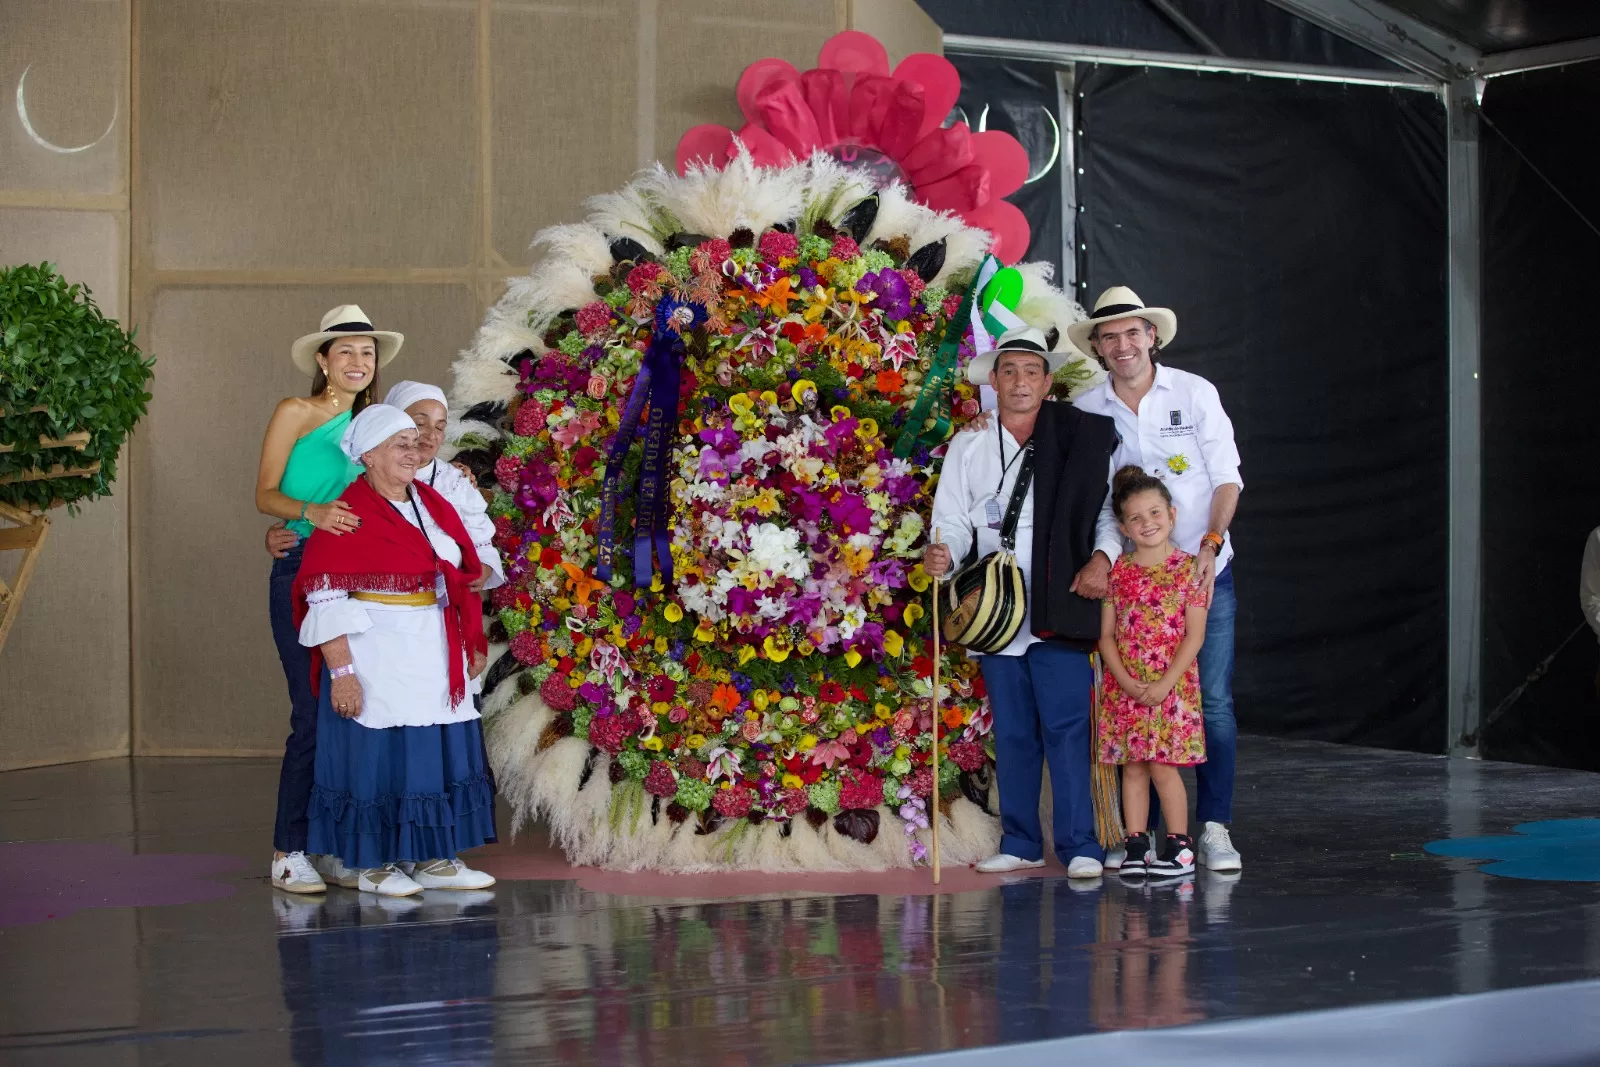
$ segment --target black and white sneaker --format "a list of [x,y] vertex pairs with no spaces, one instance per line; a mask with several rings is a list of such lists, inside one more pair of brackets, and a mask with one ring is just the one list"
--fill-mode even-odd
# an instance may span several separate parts
[[1168,834],[1165,840],[1165,845],[1160,856],[1151,856],[1147,862],[1148,875],[1152,878],[1178,877],[1195,872],[1196,858],[1192,840],[1188,836]]
[[1128,835],[1125,841],[1124,849],[1125,855],[1118,869],[1120,875],[1124,877],[1142,877],[1146,874],[1149,860],[1153,857],[1149,833],[1141,832]]

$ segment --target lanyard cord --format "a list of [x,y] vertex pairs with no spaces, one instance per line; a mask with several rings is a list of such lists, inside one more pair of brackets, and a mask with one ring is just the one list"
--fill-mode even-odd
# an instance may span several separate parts
[[996,488],[995,494],[998,499],[1004,485],[1004,480],[1009,471],[1010,466],[1016,462],[1024,453],[1028,451],[1031,444],[1031,436],[1029,442],[1021,446],[1008,462],[1005,457],[1004,442],[1004,433],[999,416],[997,411],[995,419],[997,430],[997,439],[1002,467],[999,481]]
[[420,529],[437,564],[439,563],[439,556],[433,545],[426,526],[423,522],[422,515],[417,503],[415,491],[409,493],[409,499]]

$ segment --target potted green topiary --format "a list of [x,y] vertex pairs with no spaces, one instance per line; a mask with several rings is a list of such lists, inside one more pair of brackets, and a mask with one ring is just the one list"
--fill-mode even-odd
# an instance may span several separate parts
[[115,478],[119,452],[130,430],[147,411],[153,359],[145,359],[131,334],[101,312],[84,285],[69,283],[48,263],[0,268],[0,502],[30,512],[65,504],[73,514],[79,503],[107,495]]

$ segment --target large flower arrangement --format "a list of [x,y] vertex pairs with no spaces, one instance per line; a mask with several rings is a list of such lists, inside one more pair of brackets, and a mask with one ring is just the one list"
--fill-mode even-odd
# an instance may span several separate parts
[[[941,442],[949,427],[978,413],[977,391],[940,364],[940,344],[958,372],[981,340],[966,326],[969,289],[989,236],[819,155],[803,165],[761,170],[744,155],[722,170],[652,171],[615,196],[596,199],[589,222],[544,233],[545,260],[507,295],[456,370],[457,441],[493,459],[494,513],[509,583],[492,596],[506,649],[490,673],[490,745],[501,787],[521,817],[544,816],[574,860],[623,867],[800,869],[908,865],[924,858],[930,817],[942,817],[944,857],[962,863],[992,852],[999,830],[985,809],[993,760],[988,704],[976,665],[955,651],[942,662],[938,774],[935,780],[928,578],[920,564]],[[1031,267],[1016,314],[1047,327],[1063,327],[1082,312]],[[1063,390],[1090,376],[1078,362],[1063,374]]]

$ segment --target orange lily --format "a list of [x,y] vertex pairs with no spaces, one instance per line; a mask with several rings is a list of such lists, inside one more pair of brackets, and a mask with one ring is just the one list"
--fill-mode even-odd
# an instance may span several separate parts
[[797,297],[791,290],[791,278],[786,276],[760,292],[753,293],[750,299],[755,303],[770,310],[779,317],[787,315],[789,302]]
[[579,604],[587,606],[592,595],[605,587],[605,583],[597,579],[589,577],[580,567],[568,561],[563,561],[559,564],[568,576],[567,586],[573,591]]

